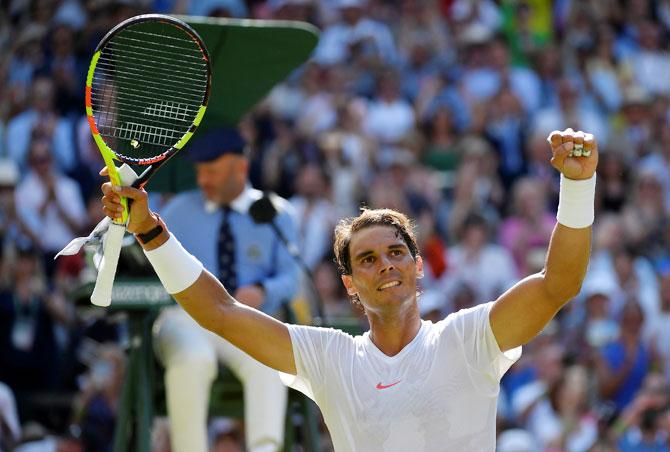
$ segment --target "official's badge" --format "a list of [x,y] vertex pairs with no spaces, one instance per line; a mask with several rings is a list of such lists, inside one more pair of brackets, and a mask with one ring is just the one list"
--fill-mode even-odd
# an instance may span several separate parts
[[261,256],[261,251],[258,245],[254,244],[253,244],[247,248],[247,255],[250,260],[255,261],[259,260]]

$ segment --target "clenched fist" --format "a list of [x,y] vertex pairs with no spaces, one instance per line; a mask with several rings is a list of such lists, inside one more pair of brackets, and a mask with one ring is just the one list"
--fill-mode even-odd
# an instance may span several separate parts
[[552,155],[551,162],[552,166],[561,172],[565,177],[575,180],[581,180],[590,179],[596,171],[598,160],[598,149],[596,139],[592,134],[567,128],[563,131],[552,131],[547,139],[551,147]]

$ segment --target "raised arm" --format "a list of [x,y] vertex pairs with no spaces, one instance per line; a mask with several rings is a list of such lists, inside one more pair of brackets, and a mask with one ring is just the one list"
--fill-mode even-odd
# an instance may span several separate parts
[[[272,317],[236,301],[216,278],[203,268],[201,264],[183,248],[164,226],[161,233],[145,243],[139,241],[162,282],[165,287],[190,316],[203,327],[222,337],[260,362],[279,371],[295,374],[296,370],[291,341],[287,326]],[[113,187],[108,182],[102,185],[103,197],[103,212],[114,219],[120,214],[120,196],[124,196],[133,200],[128,227],[128,231],[135,234],[145,234],[163,223],[148,208],[146,192],[129,187]],[[107,174],[104,169],[102,175]]]
[[[505,351],[526,343],[536,336],[565,304],[578,294],[587,269],[591,245],[591,224],[593,220],[594,180],[598,157],[597,143],[592,135],[567,129],[563,132],[553,131],[548,140],[551,146],[552,155],[551,164],[561,172],[561,189],[558,220],[551,237],[545,267],[542,272],[526,277],[499,297],[491,310],[490,321],[492,329],[501,350]],[[569,156],[575,145],[582,145],[588,156]]]

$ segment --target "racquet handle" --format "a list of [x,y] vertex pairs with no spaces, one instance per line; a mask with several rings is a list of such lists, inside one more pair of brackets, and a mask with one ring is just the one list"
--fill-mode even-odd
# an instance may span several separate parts
[[[104,307],[111,305],[112,290],[123,240],[126,228],[124,223],[111,223],[105,237],[102,259],[99,266],[96,282],[91,298],[92,304]],[[119,182],[124,186],[128,186],[133,184],[137,180],[138,176],[130,166],[124,164],[117,169]]]
[[124,235],[126,230],[125,225],[121,224],[111,223],[108,230],[105,240],[103,255],[101,260],[96,282],[91,298],[92,304],[104,307],[111,305],[112,290]]

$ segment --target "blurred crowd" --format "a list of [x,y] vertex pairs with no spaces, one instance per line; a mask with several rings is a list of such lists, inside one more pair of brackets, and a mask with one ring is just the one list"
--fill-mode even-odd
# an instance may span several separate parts
[[[84,115],[83,85],[89,59],[98,40],[122,19],[147,12],[308,21],[321,29],[321,39],[310,60],[279,85],[239,124],[249,144],[253,185],[289,198],[298,216],[302,252],[331,323],[362,317],[348,301],[331,258],[332,229],[340,217],[355,215],[361,205],[396,208],[414,218],[426,269],[420,301],[423,317],[433,319],[495,298],[519,278],[541,270],[554,222],[559,177],[549,164],[548,133],[569,127],[595,134],[600,150],[592,258],[582,291],[533,342],[503,380],[499,405],[499,451],[670,451],[670,27],[670,0],[31,0],[9,0],[0,9],[0,451],[40,444],[61,451],[110,450],[127,342],[123,319],[76,307],[71,293],[95,276],[85,254],[53,260],[54,254],[75,237],[87,235],[103,216],[98,204],[101,160]],[[230,450],[229,428],[214,430],[223,432],[219,450]],[[158,211],[170,194],[151,194]],[[302,297],[313,299],[307,284]]]

